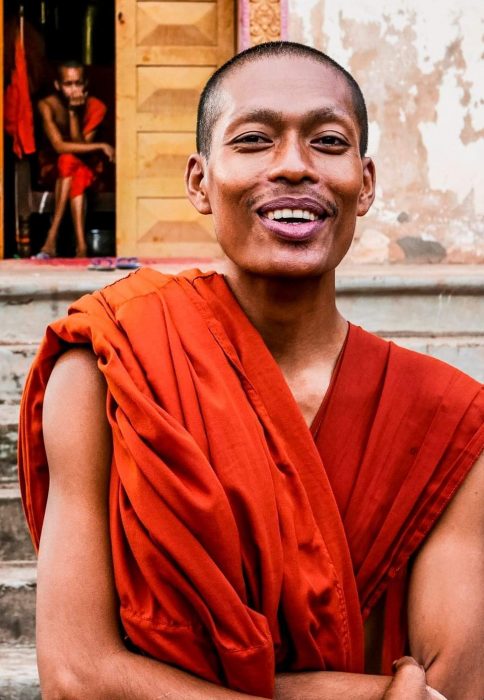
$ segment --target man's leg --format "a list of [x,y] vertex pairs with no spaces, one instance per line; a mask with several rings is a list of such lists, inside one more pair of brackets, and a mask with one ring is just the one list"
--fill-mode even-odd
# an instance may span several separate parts
[[76,257],[87,257],[87,247],[85,235],[85,193],[73,197],[70,201],[72,217],[76,240]]
[[67,177],[65,178],[60,178],[56,181],[55,196],[55,205],[54,214],[51,225],[48,232],[47,237],[42,247],[41,252],[45,252],[53,257],[56,255],[56,242],[59,229],[66,207],[71,185],[71,177]]

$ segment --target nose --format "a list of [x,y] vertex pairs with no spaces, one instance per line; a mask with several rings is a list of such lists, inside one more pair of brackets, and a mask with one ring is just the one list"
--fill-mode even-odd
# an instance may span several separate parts
[[285,139],[275,150],[273,162],[269,172],[269,179],[272,181],[278,181],[282,180],[295,184],[299,183],[303,181],[308,181],[313,183],[318,181],[318,174],[311,159],[310,154],[296,136]]

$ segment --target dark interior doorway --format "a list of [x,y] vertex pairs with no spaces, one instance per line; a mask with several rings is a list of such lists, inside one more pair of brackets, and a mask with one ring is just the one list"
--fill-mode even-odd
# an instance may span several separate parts
[[[52,92],[58,63],[69,59],[85,64],[89,83],[88,92],[107,105],[107,113],[95,139],[115,145],[115,0],[4,0],[4,86],[9,84],[14,66],[15,40],[21,11],[24,17],[24,44],[33,109],[37,152],[19,161],[12,151],[12,140],[5,133],[4,158],[5,190],[4,225],[5,238],[4,243],[5,257],[12,257],[26,251],[19,251],[18,238],[19,226],[27,230],[30,241],[29,254],[35,254],[41,247],[50,224],[54,200],[52,183],[43,180],[39,160],[44,139],[37,108],[38,101]],[[115,178],[114,167],[106,167],[90,191],[87,200],[86,230],[88,234],[94,230],[101,230],[111,237],[113,255],[115,234],[115,209],[114,204]],[[69,257],[74,254],[74,239],[70,215],[67,210],[59,236],[57,252],[58,257]]]

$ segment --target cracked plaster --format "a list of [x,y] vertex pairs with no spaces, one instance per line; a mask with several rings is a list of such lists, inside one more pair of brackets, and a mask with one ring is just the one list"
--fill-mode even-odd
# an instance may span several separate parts
[[[484,262],[484,85],[482,69],[484,14],[480,0],[464,0],[458,7],[452,0],[439,0],[439,4],[424,0],[366,0],[356,3],[345,0],[289,0],[289,38],[316,46],[329,54],[350,71],[360,83],[367,101],[370,124],[369,154],[376,160],[378,181],[378,196],[371,213],[359,222],[356,243],[350,254],[355,262],[401,261],[399,239],[413,238],[439,243],[445,251],[444,262]],[[382,240],[382,249],[357,244],[368,229],[373,241]]]

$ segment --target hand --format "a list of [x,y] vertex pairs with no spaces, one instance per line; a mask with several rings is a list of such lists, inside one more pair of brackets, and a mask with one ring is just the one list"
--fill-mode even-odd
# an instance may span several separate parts
[[87,98],[87,92],[83,91],[76,92],[69,98],[68,105],[69,109],[77,109],[84,106],[86,102]]
[[103,144],[100,144],[102,152],[103,152],[110,162],[114,162],[115,158],[115,151],[113,147],[109,144],[105,143],[101,143]]
[[382,700],[408,700],[409,697],[413,700],[447,700],[444,696],[426,684],[425,670],[410,656],[400,658],[394,665],[395,673],[394,677]]

